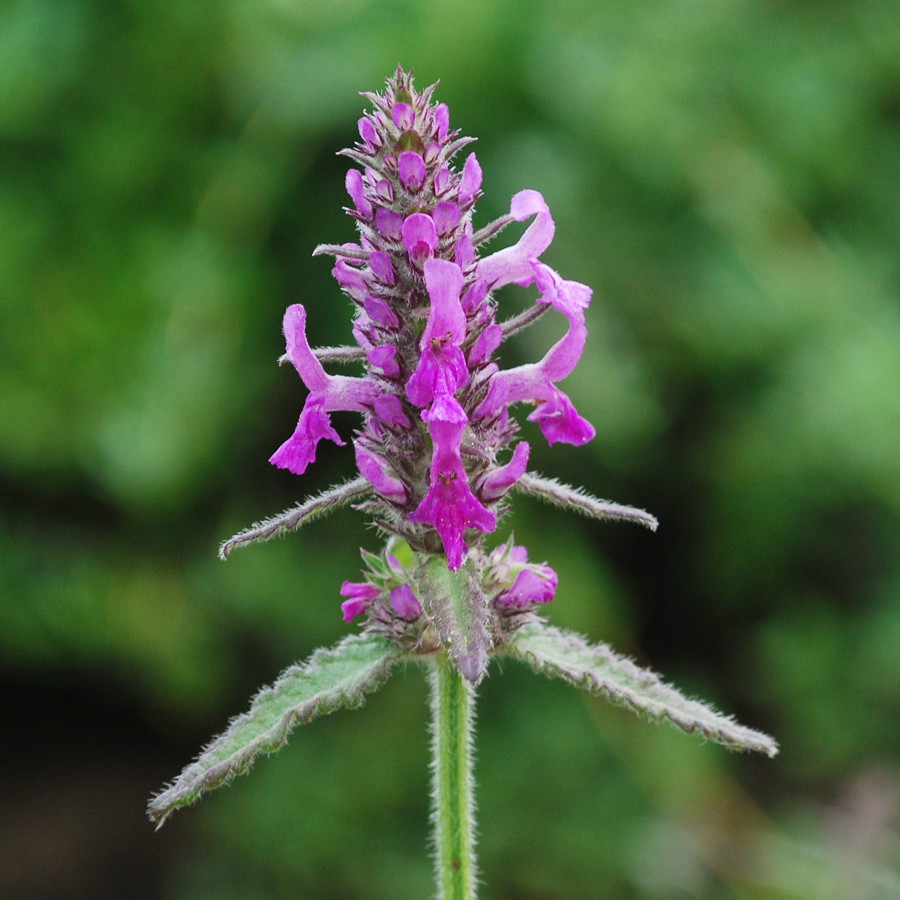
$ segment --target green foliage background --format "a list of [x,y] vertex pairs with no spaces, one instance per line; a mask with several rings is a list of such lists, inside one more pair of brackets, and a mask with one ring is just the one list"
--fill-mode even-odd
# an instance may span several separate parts
[[[307,303],[314,343],[346,341],[349,309],[314,245],[353,239],[338,150],[355,140],[362,90],[379,90],[399,61],[450,105],[453,125],[474,136],[485,179],[478,224],[504,212],[515,190],[538,188],[554,210],[558,238],[544,258],[565,276],[594,286],[588,352],[565,388],[599,434],[586,448],[533,446],[533,468],[659,515],[660,533],[593,524],[523,500],[505,526],[561,574],[551,620],[610,643],[782,742],[776,761],[743,758],[648,724],[515,667],[496,669],[481,691],[479,749],[481,854],[487,898],[645,897],[878,898],[898,895],[900,651],[900,17],[893,2],[766,3],[749,0],[459,0],[452,2],[261,0],[7,0],[0,8],[0,664],[6,764],[0,785],[0,884],[6,897],[420,898],[429,894],[424,679],[411,668],[357,712],[337,714],[295,734],[287,750],[154,834],[142,818],[144,800],[283,667],[343,635],[337,588],[359,572],[358,547],[377,548],[374,533],[350,510],[287,540],[215,560],[218,541],[351,473],[352,453],[326,445],[302,480],[265,463],[293,427],[304,395],[294,372],[276,368],[284,306]],[[548,318],[510,347],[507,362],[536,358],[560,331]]]

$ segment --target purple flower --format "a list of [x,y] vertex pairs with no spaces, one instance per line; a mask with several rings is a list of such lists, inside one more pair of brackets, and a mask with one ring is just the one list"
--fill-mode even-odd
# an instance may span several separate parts
[[[470,141],[451,129],[447,106],[430,102],[433,88],[417,93],[410,75],[398,69],[383,95],[367,94],[374,107],[359,120],[360,142],[344,152],[354,163],[345,180],[359,234],[358,242],[316,248],[335,257],[333,276],[356,310],[350,331],[362,353],[341,352],[362,362],[363,375],[328,375],[306,340],[304,306],[290,306],[285,316],[286,353],[309,390],[295,433],[273,454],[272,463],[301,475],[313,460],[321,438],[343,443],[330,421],[330,412],[344,409],[361,413],[361,424],[353,439],[357,467],[373,492],[364,507],[374,514],[381,528],[407,541],[415,553],[433,553],[442,546],[449,569],[458,570],[481,534],[493,532],[505,497],[525,473],[530,446],[517,438],[518,425],[509,412],[514,403],[534,404],[529,419],[538,423],[548,442],[585,443],[595,432],[557,385],[574,369],[586,345],[585,311],[592,294],[586,286],[562,278],[539,259],[553,239],[555,226],[547,204],[536,190],[522,190],[512,198],[508,215],[477,232],[473,223],[474,204],[482,194],[482,170],[474,152],[456,169],[453,156]],[[509,284],[537,291],[535,303],[551,307],[566,318],[567,331],[539,361],[502,371],[493,357],[504,339],[493,292]],[[495,236],[510,221],[531,222],[516,244],[480,257],[480,234]],[[540,575],[525,576],[509,589],[513,606],[550,582]]]
[[357,616],[365,612],[370,602],[380,595],[380,589],[373,585],[366,583],[356,583],[344,581],[340,590],[340,595],[350,598],[342,603],[341,607],[344,619],[349,622]]
[[483,507],[469,488],[460,450],[460,444],[466,420],[462,407],[452,398],[439,397],[423,416],[429,423],[434,445],[430,474],[431,487],[417,509],[410,514],[410,521],[431,524],[440,536],[451,570],[459,569],[467,548],[464,537],[467,528],[477,528],[485,532],[492,532],[497,524],[495,515]]
[[558,582],[556,574],[550,567],[543,566],[543,573],[527,568],[520,571],[512,587],[497,599],[497,604],[504,607],[522,609],[533,604],[551,602],[554,597]]
[[492,469],[484,476],[479,485],[480,494],[487,501],[496,501],[505,495],[510,488],[525,472],[530,451],[530,447],[527,442],[521,441],[516,446],[511,459],[507,464],[498,466]]
[[439,201],[435,206],[432,212],[432,218],[434,222],[437,233],[442,236],[447,234],[453,230],[460,221],[460,213],[459,206],[455,203],[447,201]]
[[365,198],[362,174],[358,170],[352,169],[348,171],[345,182],[347,191],[354,203],[357,211],[364,217],[368,217],[372,215],[372,204]]
[[424,183],[427,171],[423,158],[418,153],[407,151],[400,154],[398,162],[398,169],[400,180],[409,191],[416,194]]
[[327,438],[340,445],[344,443],[332,427],[328,413],[337,410],[362,411],[373,402],[378,394],[377,386],[370,379],[327,375],[309,346],[305,332],[306,311],[302,305],[296,304],[286,310],[284,318],[284,332],[287,344],[286,356],[294,366],[310,392],[293,435],[280,446],[270,459],[274,465],[301,475],[314,459],[317,445],[322,438]]
[[591,290],[580,283],[562,280],[553,270],[533,259],[529,264],[532,279],[542,292],[537,302],[549,304],[569,319],[568,333],[553,346],[539,363],[525,364],[496,374],[491,381],[487,397],[477,411],[476,415],[489,415],[499,407],[522,401],[531,401],[547,407],[535,411],[528,419],[538,422],[549,444],[559,441],[580,445],[591,439],[595,433],[593,427],[577,414],[567,396],[553,384],[566,377],[576,365],[583,351],[587,333],[584,320],[584,311],[590,300]]
[[405,502],[407,494],[403,481],[390,474],[390,468],[387,461],[373,452],[365,448],[358,442],[354,442],[356,462],[361,475],[370,483],[381,496],[401,504]]
[[402,402],[398,396],[386,394],[375,399],[373,406],[376,417],[385,423],[403,429],[411,428],[412,424],[405,414]]
[[438,243],[437,231],[432,217],[422,213],[414,213],[406,218],[401,225],[400,232],[403,244],[409,255],[410,260],[419,265],[432,256]]
[[556,572],[546,564],[533,564],[527,562],[527,551],[525,547],[509,543],[500,545],[489,556],[489,573],[493,583],[499,585],[501,589],[496,596],[496,605],[502,609],[521,610],[552,601],[558,584]]
[[526,285],[534,281],[531,266],[551,243],[555,230],[555,225],[542,195],[535,190],[523,190],[512,197],[509,216],[516,221],[523,221],[533,215],[535,220],[528,228],[516,245],[496,252],[480,261],[478,265],[478,275],[492,290],[513,283]]
[[373,368],[381,370],[384,374],[390,377],[395,377],[399,376],[400,372],[399,366],[395,358],[397,354],[397,348],[391,345],[381,345],[370,350],[367,355],[369,363]]
[[468,157],[465,163],[461,179],[459,185],[459,197],[461,202],[467,202],[472,200],[480,190],[482,179],[482,170],[473,152]]
[[419,364],[407,383],[406,392],[411,402],[420,407],[426,406],[437,396],[453,396],[458,388],[468,383],[470,375],[460,345],[465,336],[466,319],[459,301],[459,293],[463,283],[462,273],[456,264],[431,258],[424,266],[425,281],[431,306],[428,321],[420,342],[421,355]]
[[407,619],[411,619],[415,618],[421,614],[421,607],[418,600],[409,584],[402,584],[390,590],[389,598],[390,603],[395,613],[402,618]]

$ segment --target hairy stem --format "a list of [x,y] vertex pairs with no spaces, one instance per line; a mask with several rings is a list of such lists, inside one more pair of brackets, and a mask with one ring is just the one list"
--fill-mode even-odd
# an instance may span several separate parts
[[474,900],[476,879],[472,734],[474,721],[475,693],[471,684],[464,678],[444,653],[437,656],[429,669],[432,741],[432,819],[438,900]]

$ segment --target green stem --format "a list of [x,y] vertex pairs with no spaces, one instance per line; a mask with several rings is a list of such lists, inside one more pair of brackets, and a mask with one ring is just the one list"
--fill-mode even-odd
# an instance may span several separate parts
[[474,801],[472,736],[475,704],[474,688],[462,676],[444,653],[439,653],[429,669],[432,741],[432,811],[438,900],[474,900],[476,875],[474,839]]

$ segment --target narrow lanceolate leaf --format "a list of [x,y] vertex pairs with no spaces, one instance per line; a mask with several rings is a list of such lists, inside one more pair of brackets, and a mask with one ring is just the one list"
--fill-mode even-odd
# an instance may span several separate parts
[[173,782],[152,799],[148,807],[148,815],[159,827],[174,810],[191,804],[208,791],[227,783],[236,776],[246,772],[260,753],[272,753],[282,747],[293,727],[341,708],[361,705],[365,694],[374,690],[386,680],[391,667],[402,655],[401,651],[381,636],[349,635],[333,648],[317,650],[305,664],[288,667],[273,685],[262,690],[254,699],[248,712],[234,719],[224,733],[213,740]]
[[219,558],[226,560],[231,551],[235,548],[259,541],[266,541],[279,534],[297,530],[312,520],[322,517],[342,506],[348,505],[370,494],[372,486],[364,478],[360,477],[331,488],[293,508],[254,525],[223,542],[219,550]]
[[523,474],[515,485],[515,490],[532,495],[558,506],[575,511],[595,519],[606,520],[631,521],[656,531],[658,524],[657,518],[644,510],[596,498],[579,488],[575,488],[552,479],[531,472]]
[[744,727],[700,702],[686,698],[674,688],[663,683],[657,675],[616,654],[605,644],[592,645],[579,635],[540,623],[529,623],[519,630],[505,651],[525,662],[535,671],[562,678],[577,686],[605,696],[612,702],[655,721],[667,721],[688,733],[695,733],[734,750],[754,750],[772,757],[778,753],[778,744],[767,735]]
[[433,556],[419,567],[414,575],[418,595],[426,612],[433,621],[442,645],[460,674],[472,684],[478,684],[485,672],[492,643],[487,627],[487,601],[482,590],[479,575],[472,560],[467,560],[456,573],[448,569],[444,556]]

